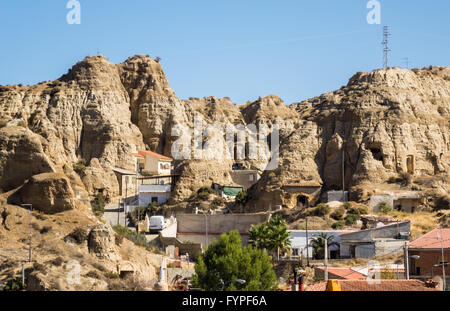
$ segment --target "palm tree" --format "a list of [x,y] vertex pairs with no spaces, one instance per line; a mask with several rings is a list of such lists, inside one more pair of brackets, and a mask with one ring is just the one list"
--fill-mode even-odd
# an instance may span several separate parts
[[318,257],[324,257],[325,249],[325,242],[326,240],[328,250],[330,245],[338,245],[338,243],[334,242],[334,236],[328,236],[327,233],[322,233],[312,238],[310,244],[314,251],[313,252],[313,256],[317,259],[322,259]]
[[290,238],[290,234],[287,230],[286,222],[280,217],[277,216],[270,219],[269,223],[270,239],[271,249],[277,249],[277,255],[278,261],[280,256],[280,251],[285,251],[290,248],[291,243]]
[[270,246],[268,241],[269,239],[269,232],[268,227],[265,224],[256,226],[252,225],[249,233],[249,244],[259,249],[268,249]]
[[285,221],[280,217],[273,217],[269,222],[256,226],[252,226],[249,232],[249,243],[254,246],[260,249],[266,249],[272,251],[277,250],[277,257],[279,260],[280,251],[284,251],[288,249],[291,245],[290,236]]

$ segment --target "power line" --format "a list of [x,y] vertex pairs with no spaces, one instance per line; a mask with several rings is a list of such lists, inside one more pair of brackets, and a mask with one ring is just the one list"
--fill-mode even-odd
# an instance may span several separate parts
[[389,60],[389,52],[391,52],[388,45],[389,43],[389,39],[390,35],[388,26],[384,26],[383,29],[383,43],[382,41],[383,49],[383,68],[388,68]]
[[403,62],[405,63],[406,67],[406,69],[409,69],[410,67],[411,62],[410,61],[408,57],[404,57],[406,58],[403,58]]

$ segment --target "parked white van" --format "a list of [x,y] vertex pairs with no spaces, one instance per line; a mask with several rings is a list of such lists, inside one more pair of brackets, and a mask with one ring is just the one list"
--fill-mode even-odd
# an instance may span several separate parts
[[164,216],[152,216],[149,221],[149,227],[150,233],[158,232],[166,228],[166,222]]

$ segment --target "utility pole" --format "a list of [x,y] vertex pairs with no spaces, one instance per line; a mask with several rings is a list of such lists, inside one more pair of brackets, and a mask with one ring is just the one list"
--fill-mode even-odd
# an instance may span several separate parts
[[405,269],[406,279],[409,280],[410,273],[409,272],[409,263],[408,246],[408,242],[405,242],[404,249],[404,261]]
[[117,221],[117,225],[120,225],[120,214],[121,204],[121,200],[119,197],[118,208],[117,218],[118,216]]
[[325,281],[328,281],[328,240],[326,235],[324,245],[325,243],[324,249],[325,247],[324,254],[324,265]]
[[25,270],[24,263],[22,263],[22,285],[24,289],[25,286]]
[[383,68],[386,69],[387,69],[389,64],[388,63],[389,52],[391,52],[388,45],[389,43],[389,37],[390,35],[388,26],[384,26],[383,31],[383,43],[382,41],[383,49]]
[[345,141],[343,141],[342,150],[342,189],[344,201],[345,201]]
[[29,227],[30,230],[29,235],[29,257],[28,261],[31,262],[32,254],[32,245],[31,247],[32,239],[32,204],[22,204],[21,206],[24,208],[29,208],[29,216],[30,214]]
[[208,218],[206,213],[204,214],[205,216],[205,232],[206,236],[205,234],[206,241],[205,242],[207,248],[209,244],[208,233]]
[[305,219],[306,223],[306,249],[307,257],[306,255],[307,264],[308,268],[310,266],[309,259],[309,245],[308,228],[308,218],[306,215]]
[[128,197],[127,193],[128,187],[129,176],[125,176],[125,194],[124,211],[124,226],[127,227],[126,221],[127,217],[126,212],[127,214],[127,201]]

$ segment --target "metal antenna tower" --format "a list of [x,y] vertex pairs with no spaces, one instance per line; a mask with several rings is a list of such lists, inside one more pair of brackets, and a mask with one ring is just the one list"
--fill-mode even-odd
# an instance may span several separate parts
[[384,26],[383,29],[383,43],[382,41],[384,55],[383,58],[383,68],[388,68],[388,62],[389,52],[391,52],[391,51],[388,46],[390,33],[389,32],[388,26]]

